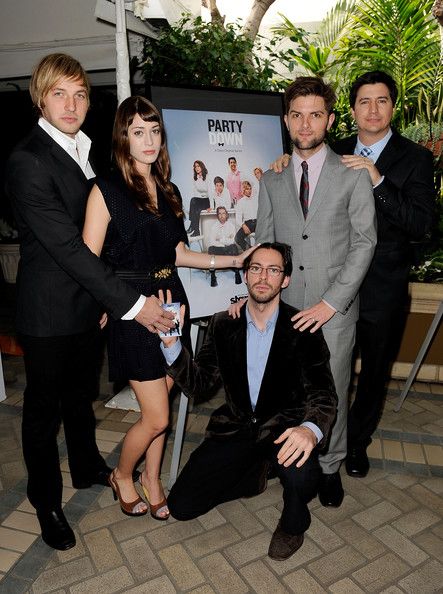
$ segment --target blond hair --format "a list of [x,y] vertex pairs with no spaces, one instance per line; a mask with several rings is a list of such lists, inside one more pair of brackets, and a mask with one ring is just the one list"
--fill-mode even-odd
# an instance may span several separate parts
[[32,74],[29,90],[34,104],[41,112],[44,106],[43,101],[45,97],[61,78],[65,78],[69,80],[75,80],[80,79],[86,90],[89,103],[90,85],[86,72],[78,61],[69,55],[61,53],[55,53],[45,56],[37,65]]

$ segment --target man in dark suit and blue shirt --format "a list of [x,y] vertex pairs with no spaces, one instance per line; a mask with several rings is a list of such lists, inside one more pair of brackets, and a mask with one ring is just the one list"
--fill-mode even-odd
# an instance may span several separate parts
[[277,560],[287,559],[302,545],[304,533],[310,525],[310,515],[307,504],[316,494],[321,473],[317,453],[325,444],[335,417],[337,400],[329,364],[329,352],[321,331],[313,333],[295,333],[290,318],[298,311],[279,300],[281,290],[289,284],[292,267],[290,246],[278,243],[266,243],[259,246],[244,260],[244,271],[249,297],[238,318],[234,319],[226,312],[215,314],[210,322],[206,339],[194,361],[177,338],[163,338],[162,349],[168,364],[167,372],[187,395],[202,399],[218,384],[224,385],[226,402],[212,414],[203,443],[194,451],[170,492],[168,504],[172,516],[179,520],[188,520],[204,514],[217,505],[237,498],[254,495],[264,490],[268,465],[273,466],[283,485],[283,512],[270,544],[268,556]]
[[432,152],[407,139],[390,127],[397,96],[397,87],[392,77],[380,70],[364,74],[355,80],[350,91],[351,112],[357,124],[358,134],[337,142],[332,149],[343,156],[342,163],[353,169],[367,169],[372,182],[377,218],[377,244],[372,262],[360,288],[360,307],[357,325],[357,344],[360,350],[361,366],[355,399],[348,414],[348,448],[346,467],[349,476],[364,477],[370,468],[366,451],[381,416],[389,367],[401,334],[411,257],[411,241],[421,240],[431,228],[435,210],[435,193]]
[[24,457],[28,472],[28,498],[36,509],[44,541],[53,548],[65,550],[75,545],[75,537],[61,509],[62,483],[57,444],[58,425],[63,421],[72,484],[76,488],[87,488],[94,484],[108,485],[109,469],[99,452],[95,440],[95,420],[92,406],[99,364],[97,353],[100,314],[103,309],[115,317],[135,319],[152,331],[170,329],[172,314],[165,313],[156,297],[145,298],[116,277],[85,245],[81,236],[87,200],[94,172],[89,160],[90,139],[80,131],[89,106],[89,83],[85,72],[76,60],[64,54],[52,54],[42,59],[33,72],[30,84],[31,97],[40,115],[38,123],[12,153],[6,169],[6,191],[11,201],[19,231],[21,250],[18,278],[17,327],[24,352],[27,385],[24,394],[22,434]]

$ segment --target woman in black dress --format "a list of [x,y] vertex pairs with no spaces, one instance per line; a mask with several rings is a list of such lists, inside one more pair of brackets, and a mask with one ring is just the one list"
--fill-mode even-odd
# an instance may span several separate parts
[[[172,291],[172,300],[187,305],[186,296],[175,266],[195,267],[203,269],[241,267],[246,253],[236,256],[213,256],[188,250],[180,195],[177,188],[170,182],[170,166],[163,125],[158,110],[146,98],[134,96],[125,100],[118,108],[113,129],[113,154],[117,171],[105,178],[98,178],[89,196],[83,235],[86,243],[94,253],[101,256],[113,267],[117,274],[138,289],[142,296],[157,295],[159,290]],[[164,446],[164,436],[169,420],[169,405],[168,394],[173,382],[165,373],[164,359],[160,351],[160,341],[154,328],[150,331],[132,319],[138,311],[131,311],[121,320],[109,320],[109,336],[108,343],[110,380],[128,380],[140,405],[141,417],[129,430],[124,440],[119,462],[110,477],[110,484],[120,503],[123,512],[129,515],[141,515],[147,512],[148,506],[139,496],[132,481],[132,472],[139,458],[145,453],[145,468],[139,479],[153,518],[164,520],[168,518],[169,513],[160,479],[160,467]]]

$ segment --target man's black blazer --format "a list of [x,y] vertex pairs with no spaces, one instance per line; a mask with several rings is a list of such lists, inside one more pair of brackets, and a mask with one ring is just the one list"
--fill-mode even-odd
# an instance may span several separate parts
[[39,337],[69,335],[87,331],[97,324],[100,313],[103,309],[118,318],[125,314],[134,304],[139,296],[137,292],[114,276],[111,270],[84,245],[81,234],[84,221],[87,197],[92,186],[76,162],[37,124],[28,136],[13,151],[6,168],[6,192],[10,199],[19,230],[21,257],[18,276],[17,329],[21,333]]
[[[411,259],[411,241],[422,240],[432,227],[435,211],[435,193],[432,152],[393,131],[392,135],[376,163],[376,167],[385,180],[374,189],[374,195],[377,217],[377,244],[373,260],[360,289],[360,310],[375,308],[384,309],[398,307],[404,300]],[[353,154],[358,136],[351,136],[335,143],[331,148],[339,154]]]
[[329,365],[329,351],[321,331],[313,333],[294,331],[291,318],[298,310],[280,301],[279,313],[271,347],[255,410],[251,406],[247,373],[246,333],[247,334],[245,308],[241,309],[240,318],[232,319],[227,312],[216,313],[211,319],[205,341],[194,361],[188,351],[184,347],[175,362],[167,369],[167,373],[173,378],[186,394],[200,400],[207,398],[212,389],[220,383],[224,386],[226,402],[212,414],[207,430],[207,436],[221,439],[252,434],[258,441],[271,435],[274,439],[286,429],[307,421],[315,423],[324,435],[320,447],[327,442],[331,426],[335,418],[337,398]]

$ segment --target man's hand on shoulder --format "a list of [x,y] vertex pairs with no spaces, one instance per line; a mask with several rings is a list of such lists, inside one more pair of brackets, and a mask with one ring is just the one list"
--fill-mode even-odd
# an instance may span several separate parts
[[289,164],[292,157],[288,154],[284,154],[280,156],[274,161],[269,165],[269,169],[273,170],[276,173],[281,173],[285,167],[286,168]]
[[312,334],[319,329],[324,324],[332,318],[337,311],[325,302],[322,301],[317,304],[307,309],[301,311],[292,317],[291,321],[295,322],[294,329],[302,331],[309,329]]
[[282,464],[286,467],[290,466],[293,462],[299,458],[296,467],[300,467],[305,463],[313,449],[317,444],[317,438],[312,430],[305,426],[297,426],[285,430],[273,443],[278,444],[283,443],[277,455],[278,464]]
[[368,158],[361,155],[343,155],[341,158],[342,163],[347,167],[356,170],[363,169],[367,169],[371,179],[372,185],[375,186],[379,184],[382,180],[382,177],[377,168],[372,160]]

